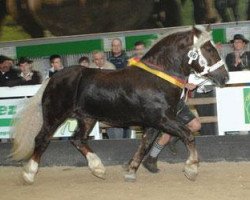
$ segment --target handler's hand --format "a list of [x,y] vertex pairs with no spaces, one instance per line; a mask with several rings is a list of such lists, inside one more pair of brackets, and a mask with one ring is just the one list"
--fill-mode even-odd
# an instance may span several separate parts
[[198,86],[192,83],[186,83],[185,85],[185,89],[186,88],[189,90],[193,90]]

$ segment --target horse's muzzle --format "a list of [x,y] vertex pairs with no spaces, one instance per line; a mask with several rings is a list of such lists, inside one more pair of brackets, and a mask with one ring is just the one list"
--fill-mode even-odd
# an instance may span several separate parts
[[207,74],[207,77],[212,80],[215,84],[217,86],[221,87],[225,86],[225,85],[229,79],[229,75],[227,70],[224,65],[220,67],[214,71],[211,72]]

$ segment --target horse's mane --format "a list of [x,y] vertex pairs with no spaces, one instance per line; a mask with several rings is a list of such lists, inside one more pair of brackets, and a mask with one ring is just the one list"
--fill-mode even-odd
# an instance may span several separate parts
[[[162,35],[144,55],[141,60],[148,63],[151,63],[159,67],[163,71],[168,70],[170,66],[180,66],[182,63],[184,53],[186,53],[192,48],[198,48],[207,41],[212,39],[209,31],[208,33],[203,26],[194,28],[190,26],[191,27],[180,28],[176,28],[167,32],[167,33]],[[194,33],[198,37],[193,37]]]
[[145,54],[153,47],[156,45],[165,38],[166,38],[171,35],[174,34],[181,32],[191,31],[192,29],[192,27],[190,26],[187,27],[175,28],[170,29],[172,30],[166,30],[168,31],[161,34],[157,36],[160,36],[155,40],[153,40],[151,44],[151,48],[147,49],[149,50],[145,52]]
[[[164,33],[159,35],[158,39],[154,40],[152,40],[151,45],[151,49],[150,47],[147,51],[146,50],[144,55],[145,55],[155,46],[160,42],[161,42],[170,36],[174,34],[180,34],[184,33],[188,31],[190,31],[194,28],[192,26],[188,26],[186,27],[176,28],[172,28],[170,31],[168,28],[168,31]],[[196,25],[195,27],[200,31],[201,31],[201,33],[199,41],[195,46],[197,46],[204,42],[205,41],[212,38],[210,33],[206,31],[205,27],[200,25]]]

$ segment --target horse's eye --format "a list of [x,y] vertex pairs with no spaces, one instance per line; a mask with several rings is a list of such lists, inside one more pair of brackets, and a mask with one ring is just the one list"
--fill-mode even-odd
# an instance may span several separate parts
[[213,48],[209,47],[205,49],[210,53],[213,51]]

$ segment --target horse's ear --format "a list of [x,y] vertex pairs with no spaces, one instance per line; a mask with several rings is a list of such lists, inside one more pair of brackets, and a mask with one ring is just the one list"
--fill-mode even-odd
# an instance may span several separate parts
[[208,24],[206,28],[207,33],[208,32],[211,32],[212,28],[211,30],[211,24]]
[[199,37],[202,32],[202,31],[197,28],[193,25],[193,27],[192,31],[195,36]]

